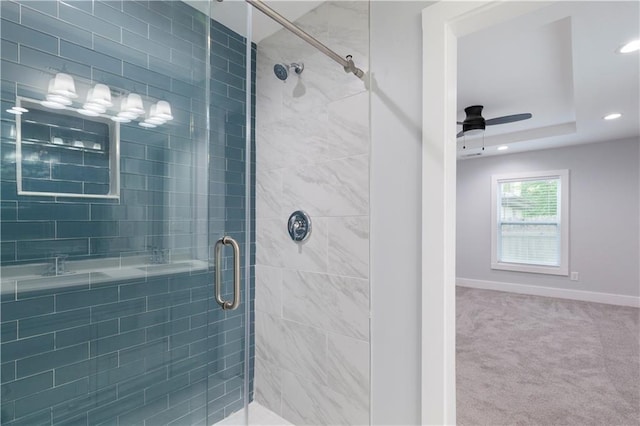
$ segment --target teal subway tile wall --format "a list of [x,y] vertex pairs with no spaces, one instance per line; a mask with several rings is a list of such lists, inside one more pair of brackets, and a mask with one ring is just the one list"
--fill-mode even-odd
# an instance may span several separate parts
[[[2,280],[0,371],[0,421],[3,425],[68,424],[212,424],[244,406],[245,347],[249,347],[249,400],[253,399],[253,325],[254,267],[250,266],[250,290],[237,311],[222,311],[213,299],[212,244],[225,234],[243,243],[249,234],[251,247],[249,260],[241,250],[241,265],[255,265],[255,136],[250,155],[246,150],[246,91],[252,89],[251,125],[255,125],[255,44],[248,62],[245,38],[180,1],[0,1],[1,30],[0,229]],[[108,127],[83,116],[62,116],[44,107],[31,110],[21,122],[22,158],[16,156],[16,115],[8,112],[18,97],[44,99],[49,80],[58,72],[70,73],[78,83],[107,84],[115,94],[133,92],[171,103],[174,120],[156,128],[141,128],[136,121],[120,124],[120,198],[89,198],[71,195],[109,195],[111,170],[109,159],[111,144]],[[232,251],[224,250],[222,277],[225,299],[232,298]],[[72,149],[41,141],[81,138],[93,142],[98,149]],[[22,190],[59,194],[18,195],[16,161],[22,161]],[[43,273],[26,276],[5,271],[38,266]],[[250,323],[249,344],[245,346],[245,327]],[[246,80],[247,63],[251,66],[251,82]],[[245,198],[246,184],[250,190],[249,207]],[[246,303],[251,307],[249,318],[244,315]],[[76,271],[74,265],[91,265]],[[250,162],[250,178],[244,172]]]

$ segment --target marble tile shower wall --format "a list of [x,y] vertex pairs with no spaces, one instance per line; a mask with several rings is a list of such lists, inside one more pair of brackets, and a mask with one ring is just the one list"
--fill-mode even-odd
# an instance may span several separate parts
[[[150,245],[162,245],[176,255],[190,256],[207,246],[207,229],[216,240],[224,232],[242,242],[247,231],[244,224],[245,106],[245,39],[179,1],[0,1],[2,45],[1,50],[1,227],[0,231],[2,266],[43,261],[57,253],[69,255],[69,260],[110,259],[145,253]],[[186,273],[103,282],[80,274],[73,286],[58,287],[53,277],[45,289],[34,291],[19,281],[2,280],[0,371],[0,424],[67,424],[211,424],[241,407],[245,321],[242,307],[232,313],[222,313],[210,299],[211,274],[205,269]],[[121,200],[108,200],[20,196],[16,193],[14,116],[4,112],[15,103],[16,95],[42,96],[47,80],[63,67],[74,76],[171,102],[175,119],[163,128],[145,130],[134,124],[121,126]],[[206,147],[206,25],[211,29],[210,146]],[[65,155],[54,158],[64,169]],[[255,69],[255,45],[250,65]]]
[[[286,31],[281,31],[259,43],[257,83],[257,230],[256,251],[256,400],[295,424],[369,424],[369,419],[369,141],[369,97],[364,82],[344,72],[340,66]],[[367,70],[369,53],[368,2],[326,2],[296,22],[300,26],[339,53],[352,54],[358,66]],[[299,245],[291,241],[285,228],[289,214],[298,209],[305,210],[312,217],[313,229],[309,241]],[[305,68],[300,77],[292,74],[284,83],[273,75],[273,64],[303,61]]]

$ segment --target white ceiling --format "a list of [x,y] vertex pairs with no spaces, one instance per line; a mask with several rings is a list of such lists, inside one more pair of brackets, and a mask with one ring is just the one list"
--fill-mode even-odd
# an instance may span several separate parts
[[[503,125],[487,126],[484,136],[485,151],[481,155],[492,155],[635,137],[639,136],[640,58],[639,52],[623,55],[614,52],[623,44],[640,36],[640,3],[636,1],[622,2],[603,1],[571,2],[556,2],[525,16],[460,38],[458,46],[458,121],[464,120],[464,106],[484,104],[483,116],[488,119],[500,116],[529,112],[533,114],[533,119]],[[458,138],[459,158],[471,157],[481,151],[482,136],[466,137],[466,149],[462,150],[463,140]],[[602,116],[615,111],[625,114],[620,120],[604,121]],[[509,150],[497,152],[497,145],[509,145]]]

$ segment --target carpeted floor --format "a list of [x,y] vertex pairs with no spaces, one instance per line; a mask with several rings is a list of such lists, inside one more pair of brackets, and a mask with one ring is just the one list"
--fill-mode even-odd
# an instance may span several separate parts
[[640,425],[640,309],[457,287],[457,417],[459,425]]

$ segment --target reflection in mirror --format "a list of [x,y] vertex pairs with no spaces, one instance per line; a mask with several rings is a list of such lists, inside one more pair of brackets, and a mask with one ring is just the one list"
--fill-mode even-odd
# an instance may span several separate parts
[[103,116],[89,117],[82,115],[71,109],[51,109],[43,107],[41,102],[25,98],[18,98],[14,108],[19,108],[20,114],[16,114],[16,181],[18,194],[38,196],[47,195],[62,195],[71,197],[112,198],[119,198],[119,123],[114,122]]

